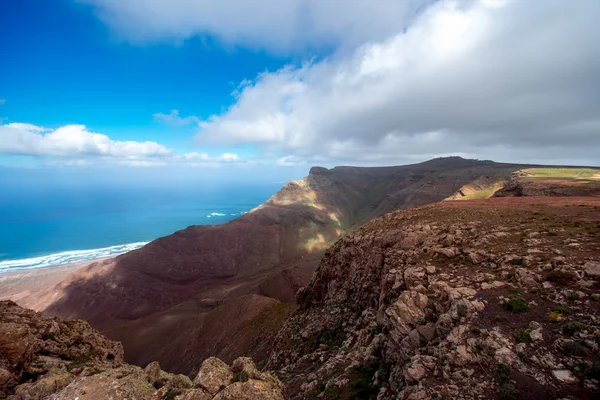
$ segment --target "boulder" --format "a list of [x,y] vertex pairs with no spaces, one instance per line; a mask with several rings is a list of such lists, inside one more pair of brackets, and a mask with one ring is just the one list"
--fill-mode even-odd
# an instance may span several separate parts
[[553,373],[552,374],[555,378],[561,382],[566,383],[575,383],[579,382],[579,380],[571,371],[567,370],[555,370],[551,372]]
[[600,262],[599,262],[590,261],[585,263],[584,268],[585,274],[590,277],[595,278],[596,278],[600,277]]
[[284,392],[283,385],[279,382],[250,379],[246,382],[237,382],[227,387],[216,395],[213,400],[284,400]]
[[260,378],[262,374],[256,367],[251,358],[247,357],[240,357],[234,360],[232,364],[231,369],[234,374],[238,374],[245,373],[248,378],[252,379],[256,379]]
[[409,334],[412,330],[425,315],[424,310],[428,303],[428,297],[418,292],[408,290],[410,291],[404,291],[390,307],[385,310],[385,314],[390,325],[390,330],[395,331],[396,336]]
[[145,369],[146,376],[149,383],[152,384],[159,380],[161,371],[159,363],[155,361],[147,365]]
[[203,362],[197,375],[194,381],[195,385],[204,389],[213,395],[219,392],[222,388],[231,384],[233,377],[233,373],[227,364],[215,357],[212,357],[207,359]]

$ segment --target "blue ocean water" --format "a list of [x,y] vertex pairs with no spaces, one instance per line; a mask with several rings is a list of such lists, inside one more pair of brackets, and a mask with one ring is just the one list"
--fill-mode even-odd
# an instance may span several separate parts
[[10,187],[0,195],[0,273],[14,270],[46,267],[112,256],[140,247],[147,242],[191,225],[219,224],[234,219],[265,201],[281,187],[281,183],[242,185],[238,184],[169,186],[164,187],[111,185],[28,185],[24,183]]

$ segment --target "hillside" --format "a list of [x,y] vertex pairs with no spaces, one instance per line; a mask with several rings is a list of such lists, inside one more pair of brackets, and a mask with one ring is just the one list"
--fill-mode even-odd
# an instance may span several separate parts
[[446,202],[410,210],[398,211],[374,220],[340,240],[326,252],[309,285],[298,294],[298,310],[279,333],[268,366],[278,370],[291,399],[313,398],[336,399],[372,398],[429,399],[433,398],[462,399],[466,393],[478,399],[552,399],[561,398],[594,399],[600,397],[600,324],[597,318],[600,308],[600,197],[519,197]]
[[[409,208],[443,200],[464,185],[483,176],[505,179],[522,166],[450,157],[413,165],[375,168],[339,167],[329,169],[314,167],[306,178],[288,184],[262,205],[230,223],[214,226],[193,226],[156,240],[140,249],[110,260],[96,263],[75,273],[50,290],[19,300],[22,305],[60,317],[85,319],[109,337],[123,342],[127,361],[142,365],[156,359],[170,371],[191,373],[202,359],[215,355],[229,362],[241,351],[252,354],[259,360],[267,356],[256,337],[259,332],[264,344],[277,331],[285,315],[293,310],[282,303],[294,303],[296,291],[308,282],[325,248],[354,227],[393,210]],[[231,339],[239,330],[234,347]],[[218,314],[232,317],[214,318]]]
[[262,205],[230,223],[214,226],[193,226],[156,240],[140,249],[110,260],[99,262],[77,272],[49,290],[19,300],[22,305],[65,318],[83,318],[112,339],[122,341],[128,361],[142,366],[156,359],[169,371],[191,373],[205,357],[217,356],[229,362],[241,354],[250,354],[260,362],[268,356],[269,343],[285,319],[293,310],[296,291],[307,284],[324,250],[336,240],[363,223],[394,210],[411,208],[444,200],[466,186],[486,182],[508,181],[515,172],[532,166],[506,164],[449,157],[407,166],[370,168],[351,167],[313,168],[305,179],[291,182]]
[[[249,358],[237,358],[229,365],[216,358],[203,358],[188,376],[164,372],[158,362],[144,363],[145,369],[124,363],[122,344],[106,339],[85,321],[65,321],[21,308],[11,301],[0,302],[0,398],[19,399],[155,399],[185,400],[266,399],[464,399],[466,393],[478,399],[596,399],[600,394],[600,295],[600,197],[524,197],[445,202],[387,214],[344,236],[326,251],[309,284],[298,293],[298,309],[277,317],[286,322],[265,351],[268,361],[261,372]],[[231,301],[255,304],[243,297]],[[151,345],[146,350],[152,354],[156,347]],[[231,318],[220,312],[217,318]]]

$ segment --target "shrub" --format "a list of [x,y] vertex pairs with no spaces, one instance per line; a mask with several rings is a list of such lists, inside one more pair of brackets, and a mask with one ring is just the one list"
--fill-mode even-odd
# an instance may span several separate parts
[[511,383],[504,383],[498,387],[498,395],[501,400],[515,400],[518,398],[519,392],[515,386]]
[[509,312],[516,313],[526,312],[530,310],[529,306],[522,298],[518,297],[514,297],[505,302],[503,306],[504,310]]
[[571,336],[578,332],[582,331],[587,329],[588,327],[585,323],[579,322],[573,322],[565,324],[561,328],[563,333],[569,336]]
[[562,306],[554,306],[556,307],[552,307],[551,311],[554,312],[564,315],[568,315],[572,314],[572,312],[568,307]]
[[362,399],[368,399],[372,397],[377,395],[379,388],[371,384],[371,381],[375,371],[372,366],[366,367],[362,366],[357,368],[356,369],[356,375],[355,379],[350,382],[350,390],[351,398]]
[[557,321],[563,318],[563,314],[553,311],[548,315],[548,318],[553,321]]
[[510,370],[509,366],[503,363],[499,363],[496,367],[495,374],[495,379],[498,386],[509,382],[510,380]]
[[458,304],[457,307],[457,312],[459,317],[465,317],[467,314],[467,307],[463,304]]
[[584,356],[586,352],[585,353],[585,348],[582,344],[581,342],[568,342],[563,345],[563,350],[566,356]]
[[532,341],[529,330],[517,329],[514,334],[515,340],[519,343],[531,343]]

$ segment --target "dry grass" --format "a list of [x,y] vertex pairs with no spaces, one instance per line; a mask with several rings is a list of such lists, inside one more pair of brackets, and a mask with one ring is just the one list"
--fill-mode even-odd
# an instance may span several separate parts
[[562,178],[571,179],[594,180],[600,180],[600,170],[589,168],[533,168],[521,170],[531,176],[529,177],[538,178]]

